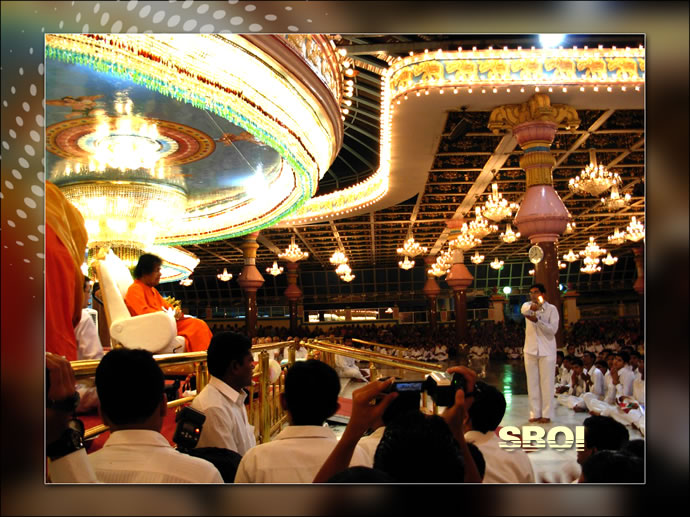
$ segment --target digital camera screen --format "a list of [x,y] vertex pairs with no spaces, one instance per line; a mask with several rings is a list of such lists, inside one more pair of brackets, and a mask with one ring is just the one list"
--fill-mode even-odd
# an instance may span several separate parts
[[422,391],[423,382],[399,382],[395,384],[396,391],[401,392],[410,392],[408,391],[417,392]]

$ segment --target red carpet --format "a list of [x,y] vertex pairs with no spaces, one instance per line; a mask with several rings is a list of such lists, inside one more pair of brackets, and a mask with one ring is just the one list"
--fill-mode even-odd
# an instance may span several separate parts
[[336,414],[337,415],[345,417],[350,417],[352,412],[352,399],[338,397],[338,401],[340,405],[340,407]]

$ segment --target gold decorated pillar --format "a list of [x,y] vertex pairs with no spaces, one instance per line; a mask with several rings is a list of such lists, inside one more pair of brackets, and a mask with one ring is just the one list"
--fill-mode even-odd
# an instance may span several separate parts
[[297,322],[298,302],[302,295],[302,292],[297,284],[298,270],[298,262],[287,262],[287,280],[288,286],[285,291],[285,295],[287,298],[289,303],[290,325],[290,331],[293,336],[297,335],[298,327]]
[[556,336],[558,347],[563,346],[563,313],[558,286],[559,274],[557,252],[557,240],[565,229],[570,215],[553,186],[552,171],[555,161],[551,153],[550,148],[558,128],[563,127],[568,130],[575,130],[580,122],[576,110],[569,106],[557,104],[552,105],[547,94],[538,93],[522,104],[501,106],[491,113],[488,127],[497,134],[501,130],[511,130],[524,153],[520,160],[520,165],[526,172],[526,193],[514,221],[521,234],[529,238],[531,243],[540,247],[543,251],[543,258],[535,265],[535,282],[544,284],[546,291],[546,300],[558,308],[560,319],[559,330]]
[[563,297],[564,299],[563,306],[564,304],[564,312],[565,324],[570,325],[579,321],[580,317],[580,312],[577,306],[577,298],[579,295],[576,291],[572,290],[568,290]]
[[[437,329],[438,312],[437,303],[437,298],[441,291],[440,287],[432,274],[428,273],[427,272],[428,278],[423,288],[423,292],[427,299],[428,303],[428,320],[430,324],[430,331],[434,333]],[[423,259],[428,269],[431,267],[435,261],[432,257],[427,256]]]
[[240,247],[242,249],[244,257],[244,265],[238,277],[238,282],[244,292],[245,298],[245,312],[246,328],[247,334],[250,338],[256,335],[257,312],[256,291],[264,284],[264,278],[256,267],[256,253],[259,246],[257,239],[260,232],[256,232],[246,235],[243,242]]
[[490,297],[491,309],[491,319],[492,321],[501,323],[504,322],[504,306],[506,302],[506,298],[501,294],[495,293]]
[[463,250],[455,249],[453,253],[453,263],[448,274],[446,276],[446,282],[453,290],[455,307],[456,329],[456,339],[458,343],[468,344],[467,308],[466,301],[466,291],[473,281],[473,277],[463,262]]

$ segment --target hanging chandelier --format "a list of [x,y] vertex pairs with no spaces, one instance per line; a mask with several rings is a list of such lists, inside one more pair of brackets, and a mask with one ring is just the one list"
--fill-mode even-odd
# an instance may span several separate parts
[[484,261],[484,255],[479,255],[479,252],[477,251],[476,250],[474,255],[470,257],[471,262],[478,265],[479,264]]
[[630,241],[637,242],[645,238],[645,230],[643,224],[638,221],[635,216],[631,216],[631,221],[627,227],[625,237]]
[[579,270],[583,273],[588,274],[593,274],[601,271],[601,267],[598,264],[600,260],[598,258],[586,257],[583,260],[585,265]]
[[623,196],[620,195],[618,187],[618,184],[614,184],[611,188],[611,192],[609,197],[601,197],[602,208],[610,210],[618,210],[623,208],[627,206],[631,200],[631,196],[628,192]]
[[187,278],[180,280],[179,284],[180,283],[183,286],[187,287],[191,285],[192,285],[193,281],[191,278]]
[[560,262],[559,260],[558,265],[559,269],[565,269],[567,266],[567,264],[563,262]]
[[431,268],[427,270],[427,273],[435,277],[440,277],[448,273],[448,268],[445,267],[437,262],[431,266]]
[[404,243],[402,248],[397,248],[397,253],[399,254],[408,256],[413,258],[418,255],[427,253],[427,248],[421,246],[416,242],[411,234],[410,236]]
[[338,266],[342,264],[348,263],[348,259],[343,252],[338,250],[333,253],[329,260],[331,264]]
[[230,280],[233,276],[232,274],[227,272],[227,268],[224,268],[223,273],[219,274],[217,274],[217,278],[224,282],[226,282]]
[[480,207],[475,207],[475,219],[469,223],[468,232],[473,236],[480,239],[493,232],[498,231],[498,226],[494,224],[490,224],[486,218],[482,216]]
[[626,239],[626,233],[616,228],[614,233],[612,235],[608,236],[608,240],[609,244],[615,245],[619,245],[624,243]]
[[505,233],[500,233],[500,238],[506,243],[511,243],[515,242],[519,238],[521,234],[513,231],[510,223],[508,223],[506,227]]
[[492,190],[482,209],[482,215],[487,218],[492,220],[498,222],[512,215],[513,211],[518,209],[519,205],[515,203],[509,203],[498,191],[498,187],[496,183],[492,183]]
[[490,264],[490,265],[493,269],[498,270],[502,269],[503,265],[504,265],[504,261],[499,261],[498,257],[497,259],[496,257]]
[[534,276],[535,272],[535,271],[536,270],[532,269],[528,271],[528,273],[530,276]]
[[339,276],[347,275],[351,273],[351,267],[346,264],[341,264],[336,268],[335,273]]
[[570,249],[568,253],[563,255],[563,259],[567,261],[568,262],[573,262],[579,260],[579,258],[577,254],[573,253],[573,249]]
[[400,268],[406,270],[408,270],[414,267],[415,263],[415,261],[410,261],[408,257],[404,256],[404,261],[399,261],[398,263]]
[[566,226],[565,232],[566,234],[570,234],[574,233],[575,227],[576,227],[576,223],[573,221],[569,221]]
[[339,277],[344,281],[347,282],[351,282],[355,277],[356,276],[350,273],[348,273]]
[[616,173],[609,172],[602,164],[596,165],[590,162],[586,167],[579,175],[569,180],[568,188],[575,194],[584,195],[598,196],[616,184],[620,183],[620,176]]
[[584,250],[579,252],[580,256],[585,257],[594,258],[598,258],[598,257],[607,253],[607,250],[599,247],[596,243],[594,237],[589,237],[589,241],[587,245]]
[[610,252],[609,252],[607,256],[601,260],[602,263],[608,266],[612,266],[614,264],[618,261],[618,257],[613,257]]
[[282,267],[278,267],[277,261],[274,261],[272,267],[270,267],[266,268],[266,272],[274,276],[278,276],[279,275],[283,272],[284,268]]
[[456,249],[460,249],[463,251],[467,251],[472,248],[476,246],[481,244],[481,239],[475,237],[469,233],[469,229],[467,223],[463,223],[461,230],[461,233],[450,242],[450,246]]
[[294,235],[292,235],[291,244],[287,247],[283,253],[278,254],[279,258],[293,263],[308,258],[309,254],[308,252],[302,252],[299,246],[296,244]]

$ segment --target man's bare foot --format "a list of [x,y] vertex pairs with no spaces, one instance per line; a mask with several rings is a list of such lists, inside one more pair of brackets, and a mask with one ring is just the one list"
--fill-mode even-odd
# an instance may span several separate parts
[[538,422],[542,419],[539,417],[535,418],[530,418],[528,421],[531,423]]
[[587,409],[578,407],[574,407],[573,410],[576,412],[587,412]]
[[551,420],[548,418],[541,418],[537,420],[539,421],[537,422],[545,424],[551,423]]

